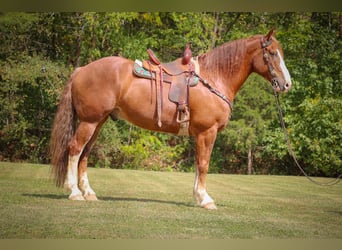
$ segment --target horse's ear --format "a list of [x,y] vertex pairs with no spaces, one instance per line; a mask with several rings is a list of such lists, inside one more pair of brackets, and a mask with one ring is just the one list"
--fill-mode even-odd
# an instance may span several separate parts
[[266,41],[268,41],[272,39],[272,36],[275,36],[275,29],[272,28],[265,37]]

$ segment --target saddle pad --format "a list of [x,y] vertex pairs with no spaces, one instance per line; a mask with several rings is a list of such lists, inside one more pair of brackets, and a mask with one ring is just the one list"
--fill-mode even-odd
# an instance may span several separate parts
[[152,72],[147,69],[145,69],[142,65],[141,61],[137,60],[136,60],[134,64],[134,68],[133,71],[136,76],[149,79],[154,78],[155,78],[155,72]]
[[[142,62],[138,60],[136,60],[134,64],[133,72],[136,76],[148,79],[155,79],[155,72],[145,68],[142,66]],[[192,76],[194,77],[191,77],[189,84],[190,87],[198,85],[199,79],[197,76]],[[164,82],[170,83],[172,82],[172,78],[166,74],[164,74]]]

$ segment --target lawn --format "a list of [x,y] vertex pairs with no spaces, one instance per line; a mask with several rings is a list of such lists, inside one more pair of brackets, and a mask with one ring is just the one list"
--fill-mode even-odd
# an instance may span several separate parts
[[[100,200],[96,202],[84,201],[79,202],[67,200],[68,193],[55,187],[51,178],[49,166],[0,162],[0,239],[32,238],[37,239],[53,239],[82,239],[86,238],[105,239],[333,239],[342,239],[342,183],[331,187],[316,186],[302,177],[276,176],[264,176],[226,175],[210,174],[207,181],[208,191],[217,203],[218,211],[208,211],[193,204],[192,189],[194,178],[194,173],[155,172],[128,170],[98,169],[89,169],[90,181]],[[319,181],[326,181],[329,179],[315,178]]]

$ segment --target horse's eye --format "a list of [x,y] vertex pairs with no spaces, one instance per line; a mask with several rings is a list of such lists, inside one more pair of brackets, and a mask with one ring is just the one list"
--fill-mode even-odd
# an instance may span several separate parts
[[269,51],[270,55],[272,56],[276,56],[278,54],[274,51]]

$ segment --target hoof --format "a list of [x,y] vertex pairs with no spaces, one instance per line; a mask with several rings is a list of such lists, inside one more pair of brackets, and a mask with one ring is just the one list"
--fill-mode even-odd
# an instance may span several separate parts
[[201,207],[209,210],[217,210],[217,208],[215,204],[216,203],[211,202],[206,204],[201,205]]
[[95,194],[88,194],[90,195],[85,195],[84,198],[85,200],[90,201],[97,201],[98,200]]
[[71,195],[69,196],[69,200],[74,200],[81,201],[85,200],[83,196],[80,194],[76,195]]

